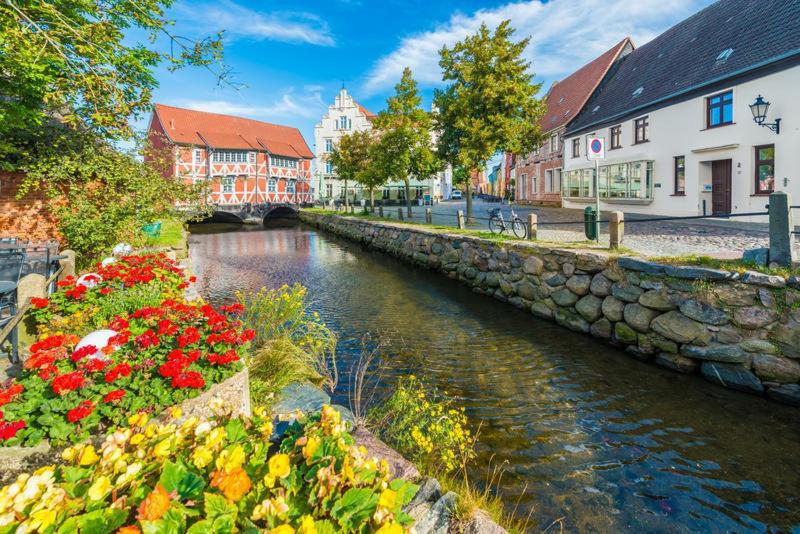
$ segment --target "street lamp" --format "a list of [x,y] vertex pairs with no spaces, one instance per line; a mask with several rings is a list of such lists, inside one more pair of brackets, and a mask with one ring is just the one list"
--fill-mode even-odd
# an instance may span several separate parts
[[769,102],[764,100],[763,97],[759,94],[756,100],[749,106],[751,110],[753,117],[755,123],[768,128],[778,134],[780,131],[780,123],[781,119],[777,118],[774,123],[769,123],[765,122],[770,104]]

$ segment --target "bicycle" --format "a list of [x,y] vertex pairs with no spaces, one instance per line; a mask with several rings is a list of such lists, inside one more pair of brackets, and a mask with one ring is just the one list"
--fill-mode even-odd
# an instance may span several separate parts
[[510,229],[517,238],[525,238],[527,231],[525,224],[519,216],[511,208],[511,216],[510,227],[507,225],[500,208],[495,208],[489,211],[489,227],[490,231],[495,234],[500,234]]

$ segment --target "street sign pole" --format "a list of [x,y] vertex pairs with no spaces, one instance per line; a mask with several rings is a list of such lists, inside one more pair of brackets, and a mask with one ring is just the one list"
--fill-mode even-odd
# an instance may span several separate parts
[[596,240],[599,244],[600,238],[600,212],[599,169],[599,160],[605,158],[605,142],[603,137],[589,136],[587,139],[587,158],[595,161],[594,169],[595,211],[595,233]]

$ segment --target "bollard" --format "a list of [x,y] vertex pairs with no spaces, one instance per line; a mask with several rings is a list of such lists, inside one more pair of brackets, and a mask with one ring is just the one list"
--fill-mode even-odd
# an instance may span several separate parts
[[769,264],[773,263],[785,267],[792,267],[794,259],[794,239],[793,232],[794,228],[791,210],[791,198],[789,194],[783,191],[777,191],[770,194],[769,199]]
[[403,215],[403,210],[402,208],[398,208],[398,219],[399,221],[403,221],[404,220]]
[[617,249],[622,245],[624,232],[624,213],[620,211],[612,211],[609,216],[609,224],[610,246],[611,249]]
[[462,210],[458,210],[457,213],[457,225],[458,229],[465,229],[465,226],[464,213]]
[[76,253],[72,250],[68,249],[60,252],[60,255],[67,256],[59,260],[59,264],[64,268],[58,277],[58,281],[62,281],[69,276],[75,276],[76,272]]
[[[32,298],[43,298],[47,296],[46,278],[40,274],[32,273],[24,276],[20,279],[17,288],[17,300],[19,307]],[[24,319],[19,323],[16,329],[16,335],[20,347],[28,347],[37,340],[37,326],[31,315],[26,315]]]
[[378,209],[378,211],[379,217],[383,218],[384,216],[383,210],[383,206],[379,206]]
[[530,213],[527,218],[528,226],[528,240],[537,240],[538,234],[538,216],[534,213]]
[[428,224],[432,224],[432,209],[430,208],[426,208],[425,212],[426,222]]

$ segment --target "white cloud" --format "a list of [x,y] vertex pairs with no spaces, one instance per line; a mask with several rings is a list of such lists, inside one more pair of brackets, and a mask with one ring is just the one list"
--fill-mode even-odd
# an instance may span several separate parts
[[271,103],[263,104],[252,104],[243,99],[242,101],[189,99],[179,100],[175,105],[202,111],[271,120],[301,119],[315,119],[321,116],[327,107],[322,98],[321,87],[310,86],[298,95],[291,87]]
[[364,85],[364,93],[371,95],[391,87],[401,78],[403,67],[410,67],[421,85],[437,85],[441,83],[441,72],[438,65],[438,53],[442,46],[451,45],[476,31],[482,22],[493,28],[508,18],[517,30],[515,38],[532,37],[525,54],[538,78],[552,82],[572,72],[610,48],[629,34],[637,45],[643,44],[674,24],[709,4],[712,0],[552,0],[546,3],[534,0],[527,2],[511,3],[492,9],[483,9],[470,14],[454,13],[449,21],[431,30],[404,38],[396,50],[378,60],[368,75]]
[[325,46],[333,46],[335,41],[326,22],[314,14],[302,12],[277,11],[271,12],[260,12],[240,5],[231,0],[222,0],[207,3],[181,2],[175,6],[173,16],[200,27],[204,32],[224,30],[227,37],[238,38],[262,39],[294,43],[304,43]]

